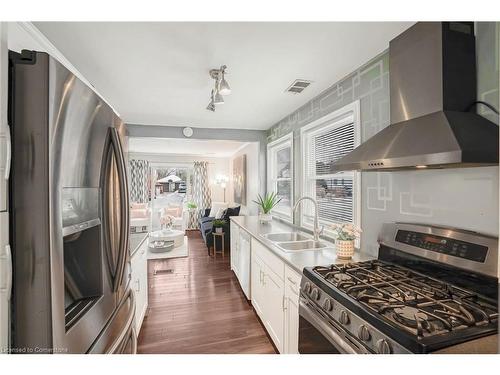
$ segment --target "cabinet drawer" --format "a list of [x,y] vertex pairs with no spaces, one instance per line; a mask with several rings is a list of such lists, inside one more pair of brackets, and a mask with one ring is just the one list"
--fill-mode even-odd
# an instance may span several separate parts
[[251,244],[252,253],[259,257],[266,265],[269,269],[275,273],[279,278],[284,279],[284,262],[280,258],[275,255],[268,249],[259,242],[252,237]]
[[290,267],[286,265],[285,266],[285,285],[288,292],[290,292],[290,291],[294,294],[298,296],[300,293],[300,283],[302,275],[298,273]]

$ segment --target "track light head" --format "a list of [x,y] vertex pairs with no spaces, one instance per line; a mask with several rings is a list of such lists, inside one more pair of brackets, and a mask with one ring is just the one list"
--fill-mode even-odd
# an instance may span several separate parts
[[213,102],[215,105],[219,105],[224,104],[224,100],[221,94],[217,91],[216,92],[213,101]]
[[213,102],[210,102],[207,107],[206,109],[210,111],[215,112],[215,106]]
[[218,92],[222,95],[228,95],[231,93],[231,89],[224,77],[224,74],[222,74],[222,78],[219,84]]

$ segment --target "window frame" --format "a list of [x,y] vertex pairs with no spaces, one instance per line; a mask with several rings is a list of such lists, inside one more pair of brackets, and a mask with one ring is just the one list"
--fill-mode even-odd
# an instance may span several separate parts
[[[281,210],[277,207],[272,210],[273,216],[278,217],[283,220],[289,222],[293,222],[293,217],[292,213],[294,201],[294,178],[295,174],[294,167],[294,155],[293,134],[293,131],[267,144],[267,193],[274,191],[277,192],[277,185],[279,181],[290,181],[290,209],[288,213],[287,210]],[[289,147],[290,149],[290,168],[291,174],[289,178],[277,178],[277,163],[276,156],[279,151]]]
[[[311,176],[309,169],[311,152],[310,151],[310,139],[318,134],[322,134],[349,123],[354,123],[354,148],[358,147],[361,143],[360,101],[357,100],[312,122],[301,128],[300,133],[301,143],[300,141],[301,149],[300,153],[302,161],[301,195],[304,196],[310,189],[311,180],[318,181],[317,174]],[[353,225],[361,226],[361,173],[358,171],[347,171],[328,175],[321,175],[322,178],[335,176],[352,175],[353,185]],[[299,216],[301,226],[313,230],[312,222],[308,221],[304,214],[307,214],[301,204]],[[322,220],[320,217],[320,225],[324,225],[324,235],[328,237],[333,237],[333,232],[328,228],[333,222]],[[316,199],[315,189],[312,189],[314,198]]]

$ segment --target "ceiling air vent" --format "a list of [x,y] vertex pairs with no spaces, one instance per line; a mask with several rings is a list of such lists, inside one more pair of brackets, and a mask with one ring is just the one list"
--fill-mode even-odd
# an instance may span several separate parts
[[286,92],[288,92],[296,94],[300,93],[312,83],[312,81],[303,80],[301,79],[296,79],[286,90]]

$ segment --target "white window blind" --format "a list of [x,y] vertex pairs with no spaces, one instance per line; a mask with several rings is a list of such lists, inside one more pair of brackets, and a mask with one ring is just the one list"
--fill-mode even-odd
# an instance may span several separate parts
[[[336,112],[332,118],[321,119],[302,130],[302,137],[304,168],[303,193],[316,199],[318,203],[319,218],[323,225],[342,222],[359,223],[356,214],[358,206],[358,187],[359,173],[353,171],[336,173],[331,167],[334,163],[354,149],[359,143],[359,129],[358,116],[355,110],[357,107],[348,106],[344,109]],[[302,211],[302,223],[307,226],[312,225],[314,212],[312,204],[305,202]]]
[[293,200],[293,135],[289,134],[273,142],[268,145],[267,166],[268,193],[272,192],[276,192],[281,201],[273,210],[273,214],[290,219]]

